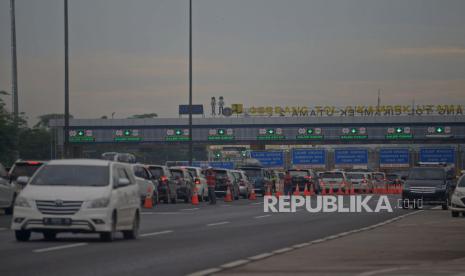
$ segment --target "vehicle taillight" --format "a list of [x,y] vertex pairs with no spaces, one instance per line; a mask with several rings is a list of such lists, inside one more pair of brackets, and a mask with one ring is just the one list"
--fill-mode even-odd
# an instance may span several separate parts
[[362,179],[363,184],[364,183],[367,183],[367,181],[365,177]]
[[198,184],[196,185],[201,184],[200,180],[198,179],[197,179],[195,180],[195,184]]
[[33,161],[28,161],[27,164],[30,165],[39,165],[40,163],[41,162]]

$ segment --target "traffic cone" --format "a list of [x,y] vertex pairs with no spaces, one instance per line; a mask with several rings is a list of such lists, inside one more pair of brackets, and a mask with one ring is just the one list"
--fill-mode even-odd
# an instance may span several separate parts
[[228,185],[224,201],[227,202],[232,202],[232,197],[230,189],[230,188]]
[[329,194],[332,195],[334,194],[333,185],[334,184],[330,184]]
[[265,194],[265,196],[272,196],[271,189],[270,187],[267,187]]
[[321,191],[321,195],[325,195],[327,194],[325,184],[322,180],[320,183]]
[[355,195],[355,190],[353,185],[352,184],[350,191],[350,195]]
[[144,201],[144,205],[143,207],[148,209],[152,209],[153,207],[152,192],[153,194],[152,189],[150,185],[147,190],[147,193]]
[[313,194],[308,190],[307,185],[305,185],[304,194],[305,197],[310,196]]
[[276,198],[280,199],[278,198],[282,195],[280,191],[278,189],[275,194]]
[[197,205],[199,204],[199,200],[198,196],[197,187],[194,187],[194,189],[191,201],[192,205]]
[[249,199],[250,200],[256,200],[256,196],[255,191],[253,188],[250,194]]
[[300,195],[299,186],[297,185],[295,190],[293,194],[295,196],[299,196]]

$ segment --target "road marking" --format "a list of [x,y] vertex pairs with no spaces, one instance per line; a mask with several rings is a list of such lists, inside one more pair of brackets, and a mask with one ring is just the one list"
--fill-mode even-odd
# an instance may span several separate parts
[[218,268],[210,268],[212,269],[208,269],[192,273],[187,275],[188,276],[201,276],[210,275],[214,273],[219,272],[222,270]]
[[53,251],[70,248],[78,247],[88,245],[88,243],[73,243],[75,244],[71,244],[65,245],[52,247],[40,249],[33,250],[34,253],[41,253],[46,252]]
[[165,231],[156,232],[150,233],[140,234],[140,237],[145,237],[154,236],[166,234],[174,232],[171,230],[167,230]]
[[264,203],[262,202],[258,202],[256,203],[252,203],[249,205],[260,205]]
[[257,255],[247,258],[250,260],[255,261],[267,258],[274,255],[275,254],[269,253],[264,253],[262,254]]
[[244,259],[235,261],[225,264],[221,265],[222,268],[231,268],[239,266],[250,262],[250,260],[245,260]]
[[[409,216],[422,212],[424,210],[419,210],[417,211],[398,216],[376,224],[370,226],[352,230],[323,238],[314,240],[306,243],[303,243],[269,252],[264,253],[247,258],[247,260],[256,261],[270,257],[279,254],[292,251],[300,248],[328,241],[347,236],[348,235],[361,232],[370,230],[379,227],[383,226],[390,223],[395,222]],[[228,268],[224,266],[229,264],[225,264],[223,265],[198,272],[189,275],[194,276],[192,275],[199,276],[207,275],[228,269]],[[231,263],[233,264],[241,262],[243,260],[239,260]],[[371,273],[376,272],[375,274],[379,272],[380,271],[368,271],[367,273]],[[230,222],[222,222],[218,224],[224,224]],[[366,276],[374,274],[362,274]],[[397,269],[404,269],[404,267],[396,268]],[[210,224],[213,225],[219,225],[217,224]],[[196,274],[198,273],[204,273],[202,274]]]
[[263,216],[257,216],[253,218],[258,219],[269,217],[272,215],[261,215]]
[[181,209],[181,211],[190,211],[199,210],[199,208],[189,208],[185,209]]
[[207,224],[208,227],[213,226],[222,225],[231,223],[228,221],[225,221],[216,223]]

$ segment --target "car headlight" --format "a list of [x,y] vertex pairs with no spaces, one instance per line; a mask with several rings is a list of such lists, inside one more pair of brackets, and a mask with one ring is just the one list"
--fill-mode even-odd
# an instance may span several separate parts
[[31,207],[27,199],[21,196],[18,196],[15,201],[15,206],[28,208],[32,208]]
[[460,197],[465,197],[465,191],[457,191],[457,189],[454,193],[455,196]]
[[88,208],[105,208],[109,205],[110,201],[110,198],[106,197],[102,198],[99,198],[88,202]]

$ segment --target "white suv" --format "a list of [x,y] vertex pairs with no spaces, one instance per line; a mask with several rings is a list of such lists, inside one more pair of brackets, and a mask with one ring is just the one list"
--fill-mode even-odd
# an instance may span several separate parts
[[103,160],[76,159],[50,161],[39,169],[31,179],[24,176],[18,178],[18,182],[24,184],[28,183],[16,199],[12,224],[12,228],[18,241],[26,241],[30,239],[31,232],[41,232],[46,240],[52,240],[56,238],[57,233],[63,232],[82,233],[100,233],[101,240],[112,241],[117,231],[122,231],[125,239],[135,239],[138,235],[140,219],[140,201],[137,184],[130,165]]

